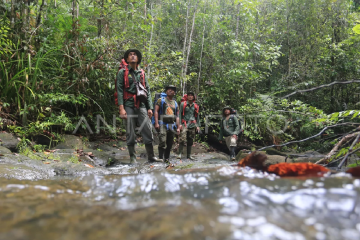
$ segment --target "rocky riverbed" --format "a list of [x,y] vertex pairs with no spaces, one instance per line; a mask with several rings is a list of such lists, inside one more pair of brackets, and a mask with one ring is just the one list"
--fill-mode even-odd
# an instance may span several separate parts
[[[64,141],[60,143],[48,150],[38,152],[28,151],[18,153],[16,146],[20,140],[8,133],[0,133],[1,142],[0,151],[0,177],[11,179],[31,180],[48,179],[57,176],[83,176],[95,174],[109,175],[112,174],[133,174],[184,169],[211,168],[226,165],[231,165],[235,163],[230,161],[228,155],[218,151],[204,144],[195,143],[193,147],[193,156],[197,159],[193,161],[185,159],[178,160],[174,152],[171,155],[171,165],[163,163],[148,163],[145,148],[143,144],[136,144],[136,151],[138,164],[129,165],[129,158],[126,143],[120,139],[115,140],[108,138],[91,142],[85,141],[80,137],[69,135],[64,135]],[[268,155],[267,165],[286,161],[286,156],[276,151],[272,150],[263,153]],[[287,161],[299,162],[308,161],[314,162],[320,159],[321,155],[311,152],[308,157],[288,158]],[[241,151],[237,155],[236,162],[247,155],[249,151]],[[157,155],[157,145],[154,149]]]
[[[11,146],[4,144],[0,148],[0,239],[22,240],[27,239],[64,239],[68,240],[123,239],[279,239],[287,240],[292,239],[360,239],[360,181],[344,173],[340,173],[319,178],[282,178],[248,168],[233,167],[234,162],[230,162],[227,155],[201,144],[195,144],[194,149],[195,161],[179,160],[172,155],[171,164],[147,162],[144,146],[139,143],[136,147],[138,164],[130,165],[128,154],[125,144],[122,140],[100,140],[93,142],[87,142],[76,136],[66,136],[65,141],[47,151],[40,152],[26,151],[19,153],[10,150]],[[269,151],[267,164],[285,161],[286,156],[274,155],[274,151]],[[239,152],[237,160],[247,155],[245,152]],[[300,161],[295,158],[288,157],[287,161]],[[312,158],[319,157],[313,154]]]

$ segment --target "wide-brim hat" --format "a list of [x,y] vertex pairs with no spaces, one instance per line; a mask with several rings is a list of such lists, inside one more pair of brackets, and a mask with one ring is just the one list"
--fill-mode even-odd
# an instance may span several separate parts
[[187,92],[187,95],[193,95],[195,98],[195,93],[190,91],[191,92]]
[[231,111],[232,108],[229,106],[225,106],[222,111],[224,113],[225,110],[228,109]]
[[127,60],[128,56],[130,52],[135,52],[138,58],[138,63],[136,64],[140,64],[142,59],[142,55],[140,51],[136,49],[130,49],[126,51],[124,55],[124,59],[126,63],[128,63]]
[[165,93],[168,89],[172,89],[176,92],[177,89],[176,86],[172,85],[169,85],[165,87]]

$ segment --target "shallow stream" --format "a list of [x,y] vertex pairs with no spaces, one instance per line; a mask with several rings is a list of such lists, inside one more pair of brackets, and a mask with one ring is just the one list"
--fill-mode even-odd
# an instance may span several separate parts
[[320,178],[305,179],[297,178],[279,178],[275,176],[258,172],[249,168],[237,168],[229,166],[207,169],[172,170],[130,175],[111,175],[107,176],[97,175],[74,178],[56,177],[49,180],[30,181],[0,178],[0,239],[62,239],[66,240],[77,239],[184,239],[282,239],[286,240],[307,239],[360,239],[360,180],[341,174]]

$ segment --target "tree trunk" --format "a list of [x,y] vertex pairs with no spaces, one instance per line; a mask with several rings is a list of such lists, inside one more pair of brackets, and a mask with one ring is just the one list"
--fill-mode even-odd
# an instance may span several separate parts
[[45,0],[42,0],[42,4],[40,6],[38,15],[36,21],[35,29],[39,27],[41,20],[42,12],[45,2]]
[[15,8],[15,1],[17,0],[11,0],[11,7],[10,20],[11,22],[10,23],[11,29],[14,29],[15,23],[15,13],[16,15]]
[[103,14],[103,10],[104,0],[102,0],[100,4],[101,9],[100,7],[101,14],[100,12],[100,18],[98,20],[98,37],[101,37],[102,29],[102,21],[104,16]]
[[[186,78],[187,70],[187,69],[189,58],[191,48],[191,44],[192,36],[194,28],[195,22],[196,12],[199,1],[200,0],[198,0],[195,6],[193,18],[192,28],[190,33],[188,47],[187,52],[187,56],[185,66],[184,75]],[[185,94],[186,80],[187,79],[184,79],[183,90],[183,94]]]
[[[153,35],[153,30],[154,26],[155,25],[151,24],[151,28],[152,26],[151,31],[150,38],[148,51],[149,55],[151,52],[151,47]],[[151,70],[150,67],[150,63],[148,60],[147,74],[147,78],[150,79],[150,74]],[[152,18],[152,10],[153,4],[151,4],[150,9],[150,13]],[[151,22],[153,22],[152,20]]]
[[236,29],[235,40],[238,40],[239,24],[240,12],[240,2],[237,7],[238,7],[238,12],[236,22]]
[[185,56],[186,46],[188,30],[188,22],[189,12],[190,4],[190,0],[188,0],[189,2],[188,1],[187,11],[185,27],[185,33],[183,49],[183,59],[181,67],[182,68],[181,71],[181,89],[183,89],[183,84],[184,74],[185,64],[184,66],[185,62],[184,63],[185,59]]
[[291,72],[291,53],[290,38],[289,17],[290,19],[289,6],[289,0],[286,1],[287,14],[286,18],[287,30],[287,37],[288,53],[288,85],[290,85],[289,81]]
[[201,71],[202,67],[202,63],[203,49],[204,43],[205,27],[206,29],[205,22],[205,17],[203,20],[203,26],[204,24],[203,30],[202,45],[201,49],[200,62],[199,71],[197,85],[197,94],[199,94],[200,84]]

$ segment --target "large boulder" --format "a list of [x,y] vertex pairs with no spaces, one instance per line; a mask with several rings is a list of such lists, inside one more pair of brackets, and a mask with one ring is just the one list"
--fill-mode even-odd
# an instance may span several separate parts
[[20,142],[18,138],[12,134],[5,132],[0,132],[0,146],[2,146],[14,152],[18,151],[17,150],[17,146],[19,142]]
[[83,142],[81,138],[74,135],[64,135],[63,137],[64,141],[59,143],[59,144],[54,147],[54,148],[59,149],[87,149],[87,147]]
[[10,154],[11,152],[12,151],[7,148],[0,146],[0,154],[4,155],[5,154]]

